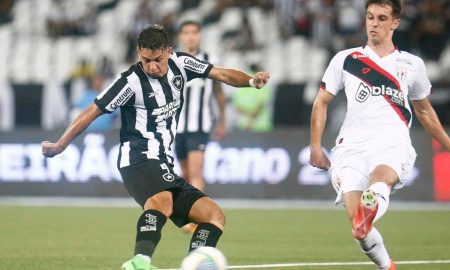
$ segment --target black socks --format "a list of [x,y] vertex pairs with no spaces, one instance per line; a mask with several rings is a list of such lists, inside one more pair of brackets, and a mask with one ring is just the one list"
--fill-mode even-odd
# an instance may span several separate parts
[[200,223],[197,227],[193,234],[190,244],[189,248],[189,252],[199,247],[203,246],[207,246],[214,247],[216,246],[219,239],[222,234],[222,230],[215,226],[215,225],[208,223]]
[[151,257],[153,254],[157,245],[161,238],[161,231],[167,219],[168,218],[159,211],[150,209],[151,210],[144,211],[140,217],[137,223],[137,230],[135,250],[135,254],[140,254],[145,255]]

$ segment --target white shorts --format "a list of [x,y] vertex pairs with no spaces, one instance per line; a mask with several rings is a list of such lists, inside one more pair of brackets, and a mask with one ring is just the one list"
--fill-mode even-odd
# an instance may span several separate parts
[[338,145],[332,150],[334,152],[332,164],[332,184],[337,193],[336,204],[341,203],[343,193],[351,191],[365,191],[369,186],[369,175],[378,165],[385,165],[391,167],[397,174],[399,180],[392,189],[399,189],[403,187],[405,179],[413,167],[416,157],[416,153],[410,142],[401,142],[394,140],[390,141],[388,137],[383,139],[371,140],[370,142]]

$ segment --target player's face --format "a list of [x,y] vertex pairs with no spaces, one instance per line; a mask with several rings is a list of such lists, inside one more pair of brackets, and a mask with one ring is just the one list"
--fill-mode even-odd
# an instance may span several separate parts
[[173,51],[174,50],[170,47],[166,49],[153,50],[145,48],[137,48],[139,59],[141,62],[143,68],[146,73],[153,77],[162,77],[166,75],[168,71],[168,61]]
[[392,12],[392,7],[388,5],[384,5],[372,4],[367,8],[366,19],[366,29],[369,42],[375,45],[381,44],[386,41],[391,41],[392,39],[393,32],[399,24],[400,20],[393,17]]
[[184,25],[179,34],[179,41],[184,51],[198,51],[199,45],[200,45],[201,35],[200,30],[198,26],[193,24],[186,24],[188,25]]

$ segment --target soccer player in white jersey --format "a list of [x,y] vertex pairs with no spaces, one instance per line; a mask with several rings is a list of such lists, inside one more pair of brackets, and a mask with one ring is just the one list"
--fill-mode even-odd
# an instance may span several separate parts
[[[184,97],[184,104],[180,115],[175,142],[175,150],[181,169],[183,178],[189,183],[203,192],[205,188],[205,183],[203,175],[203,170],[205,147],[210,139],[211,133],[214,130],[213,136],[218,140],[222,139],[225,135],[226,131],[225,112],[225,96],[220,83],[207,78],[197,78],[187,83],[183,93]],[[181,51],[190,54],[200,60],[207,61],[213,63],[219,63],[215,56],[200,50],[201,34],[201,26],[198,22],[192,21],[185,21],[180,24],[178,34],[178,39]],[[214,94],[219,110],[217,125],[215,126],[214,108],[212,100]],[[183,227],[184,231],[192,233],[195,229],[195,225],[191,223]]]
[[[366,29],[368,40],[365,46],[341,51],[334,56],[324,74],[320,89],[313,106],[311,121],[311,165],[326,170],[332,167],[332,183],[338,194],[336,202],[343,202],[352,225],[352,233],[364,253],[381,269],[397,269],[383,243],[383,239],[379,232],[373,225],[387,210],[391,191],[402,187],[406,176],[413,166],[416,155],[409,136],[409,128],[411,124],[411,109],[408,102],[408,97],[411,101],[418,120],[430,135],[450,151],[450,141],[427,97],[430,93],[431,85],[427,77],[424,62],[418,57],[406,52],[398,50],[394,45],[392,39],[393,33],[400,23],[399,16],[401,9],[400,0],[366,0]],[[344,89],[347,99],[347,114],[336,141],[333,165],[322,150],[321,142],[326,119],[327,106],[341,89]]]
[[190,251],[200,246],[216,246],[225,226],[225,217],[219,206],[204,194],[173,172],[172,145],[176,135],[177,123],[183,103],[183,90],[189,80],[206,77],[237,87],[252,86],[258,88],[264,87],[270,76],[267,72],[256,73],[253,77],[239,70],[217,67],[208,62],[199,60],[189,54],[174,52],[170,45],[167,33],[160,25],[150,25],[139,34],[137,50],[139,62],[131,66],[128,71],[121,73],[112,84],[99,94],[92,104],[75,119],[56,143],[46,141],[42,142],[42,153],[47,157],[52,157],[60,153],[98,117],[105,113],[111,113],[120,106],[122,123],[120,134],[120,147],[118,166],[125,186],[129,193],[144,210],[137,222],[137,230],[134,257],[122,265],[123,270],[149,270],[155,268],[151,264],[151,258],[161,237],[161,230],[169,217],[179,228],[190,222],[199,223],[192,237],[189,247]]

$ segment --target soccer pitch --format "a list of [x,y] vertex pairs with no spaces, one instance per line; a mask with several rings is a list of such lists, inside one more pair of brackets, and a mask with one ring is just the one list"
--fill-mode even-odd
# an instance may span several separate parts
[[[46,207],[0,206],[0,269],[67,270],[91,269],[100,270],[120,269],[120,265],[132,256],[134,241],[135,222],[141,212],[138,208]],[[225,209],[227,220],[226,230],[218,246],[226,255],[230,266],[235,269],[263,269],[264,265],[270,269],[377,269],[372,265],[363,264],[351,265],[344,265],[348,263],[368,262],[351,237],[351,230],[343,210],[271,209]],[[394,210],[388,212],[377,225],[394,260],[399,262],[398,269],[450,269],[450,261],[436,262],[438,260],[450,260],[450,210],[430,211],[408,211]],[[154,264],[163,269],[177,268],[187,251],[190,236],[182,232],[169,221],[164,229],[162,239],[153,259]],[[411,264],[410,261],[425,261],[424,264]],[[244,265],[255,265],[252,267],[244,267]]]

